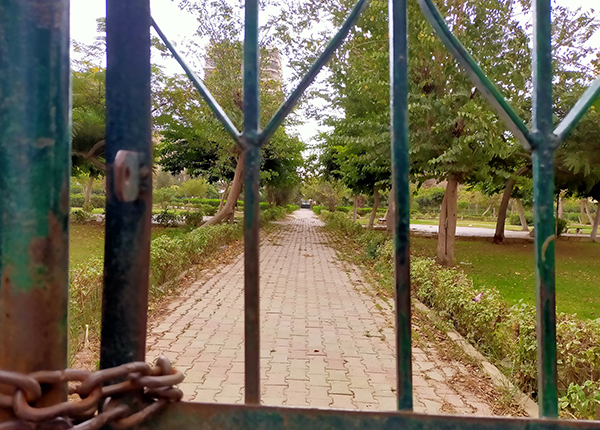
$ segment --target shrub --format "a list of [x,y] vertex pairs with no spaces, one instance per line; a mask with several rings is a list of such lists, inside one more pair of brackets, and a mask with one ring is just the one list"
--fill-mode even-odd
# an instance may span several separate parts
[[557,235],[559,236],[564,233],[567,229],[568,225],[568,221],[564,219],[558,218],[556,220],[556,225]]
[[326,207],[322,206],[313,206],[313,209],[312,209],[315,214],[320,215],[322,210]]
[[260,218],[261,224],[283,218],[286,216],[286,208],[282,206],[274,206],[267,209],[260,211]]
[[439,207],[442,203],[445,192],[445,188],[436,187],[425,189],[421,188],[418,192],[415,198],[415,201],[418,205],[420,210],[431,211],[439,211]]
[[77,224],[85,224],[95,220],[95,217],[89,212],[87,212],[83,210],[76,210],[71,213],[71,221]]
[[70,197],[70,203],[71,207],[73,207],[82,208],[84,205],[85,199],[83,195],[77,194],[72,194]]
[[287,205],[286,206],[286,212],[290,214],[296,211],[297,210],[299,210],[299,206],[294,204],[289,204]]
[[[510,307],[496,289],[489,287],[475,288],[471,279],[460,269],[439,267],[433,259],[412,256],[411,261],[411,286],[413,295],[436,311],[453,325],[455,329],[499,366],[509,378],[525,392],[537,395],[537,341],[535,308],[522,302]],[[579,320],[575,315],[559,314],[557,318],[558,391],[562,395],[560,403],[562,410],[583,418],[593,417],[595,404],[600,404],[600,384],[588,381],[600,381],[600,320]],[[377,274],[383,288],[389,295],[393,295],[393,241],[384,233],[366,230],[343,214],[323,211],[322,216],[327,228],[346,239],[354,240],[362,249],[363,262]],[[480,292],[484,293],[479,303],[473,300]]]
[[156,215],[155,214],[155,219],[161,226],[166,227],[174,227],[178,225],[181,218],[177,213],[173,211],[169,211],[167,207],[165,209]]
[[200,209],[195,211],[189,211],[184,214],[184,217],[185,225],[193,227],[199,227],[203,222],[203,213]]
[[[200,264],[203,258],[213,253],[223,246],[243,237],[243,226],[239,224],[224,224],[196,229],[188,233],[173,237],[165,235],[158,237],[151,241],[150,260],[150,283],[149,296],[151,305],[166,294],[172,293],[177,283],[179,274],[193,264]],[[100,328],[102,301],[103,259],[94,258],[70,271],[69,322],[69,356],[71,360],[82,344],[87,325],[92,336],[96,338],[100,337]]]
[[200,204],[200,208],[206,216],[214,216],[216,213],[218,209],[218,206],[214,206],[206,204],[202,204],[201,206]]
[[348,213],[354,209],[352,207],[336,206],[335,209],[335,211],[343,212],[344,213]]
[[[509,216],[509,224],[512,225],[521,225],[520,216],[517,214],[512,214],[510,215]],[[525,216],[527,225],[529,226],[533,226],[534,224],[533,214],[527,214],[526,212]]]

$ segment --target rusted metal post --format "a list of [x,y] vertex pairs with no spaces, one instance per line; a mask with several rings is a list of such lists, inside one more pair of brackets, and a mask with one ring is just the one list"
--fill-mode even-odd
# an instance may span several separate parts
[[[43,2],[0,0],[0,369],[27,373],[40,370],[64,369],[67,364],[68,246],[70,158],[69,92],[70,80],[69,47],[69,0],[58,0]],[[37,405],[49,405],[66,400],[66,385],[50,387]],[[9,412],[0,410],[0,422],[9,418]],[[0,390],[6,393],[10,388],[0,386]]]
[[101,358],[101,368],[118,366],[127,362],[145,360],[146,320],[148,295],[150,238],[152,199],[151,166],[150,57],[150,21],[149,0],[107,0],[107,73],[106,77],[107,131],[106,137],[107,175],[106,230]]

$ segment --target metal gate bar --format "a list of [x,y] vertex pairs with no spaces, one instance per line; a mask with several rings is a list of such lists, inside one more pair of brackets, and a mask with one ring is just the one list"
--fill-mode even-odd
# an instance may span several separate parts
[[205,430],[274,430],[278,429],[293,430],[423,430],[536,430],[599,429],[600,425],[599,421],[486,417],[450,415],[431,415],[397,411],[383,412],[273,407],[259,406],[189,403],[172,404],[168,409],[142,425],[140,430],[180,430],[184,429]]
[[397,399],[398,409],[412,411],[413,405],[411,334],[410,255],[409,242],[410,226],[409,151],[408,110],[408,56],[407,33],[407,0],[389,0],[390,42],[390,101],[392,160],[392,194],[394,209],[393,214],[395,285],[395,304],[397,387]]
[[152,203],[152,184],[150,70],[150,44],[149,31],[150,23],[149,0],[107,0],[107,15],[106,20],[107,42],[106,101],[106,155],[107,177],[106,223],[101,358],[101,368],[109,368],[133,361],[144,361],[145,353],[147,304],[148,297],[150,238]]
[[554,153],[596,98],[600,97],[600,77],[596,80],[557,128],[553,131],[552,62],[551,35],[551,0],[536,0],[533,4],[534,27],[533,54],[533,119],[531,132],[526,126],[460,43],[452,34],[431,0],[419,0],[423,12],[448,49],[461,64],[469,76],[507,124],[509,128],[525,147],[532,150],[534,190],[537,326],[538,358],[538,399],[541,417],[558,417],[555,290],[555,223],[553,207],[554,185]]
[[[0,4],[0,369],[25,373],[43,370],[63,369],[67,366],[68,240],[70,169],[70,121],[69,0],[42,2],[3,0]],[[37,405],[50,405],[67,399],[66,384],[60,384],[48,390]],[[10,417],[8,409],[0,408],[0,423]],[[12,394],[12,387],[1,386],[0,393]]]

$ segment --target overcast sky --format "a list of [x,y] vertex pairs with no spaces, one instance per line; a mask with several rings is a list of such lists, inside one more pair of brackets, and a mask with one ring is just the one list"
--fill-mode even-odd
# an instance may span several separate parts
[[[196,21],[194,17],[187,13],[180,11],[177,5],[179,1],[165,0],[151,0],[151,12],[157,23],[170,40],[179,42],[193,35],[196,29]],[[96,19],[105,16],[105,0],[71,0],[71,39],[88,44],[92,42],[96,34]],[[600,0],[558,0],[558,4],[564,5],[573,8],[582,7],[586,9],[595,8],[600,17]],[[163,64],[169,73],[178,73],[182,71],[173,59],[158,60]],[[306,142],[315,131],[315,124],[310,124],[298,130],[299,133]],[[600,30],[590,41],[592,45],[600,47]],[[287,74],[284,69],[284,78]]]

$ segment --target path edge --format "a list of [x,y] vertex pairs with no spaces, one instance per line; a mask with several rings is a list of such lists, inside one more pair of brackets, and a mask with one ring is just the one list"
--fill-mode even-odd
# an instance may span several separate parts
[[[476,361],[481,363],[482,367],[492,380],[497,387],[506,388],[513,394],[513,397],[517,404],[522,407],[529,417],[535,418],[539,418],[539,405],[524,393],[520,389],[510,382],[506,376],[500,372],[498,368],[491,363],[478,351],[468,342],[464,338],[463,336],[454,330],[446,330],[447,335],[463,352]],[[437,314],[417,299],[414,299],[414,306],[420,311],[426,314],[430,320],[439,319]]]

